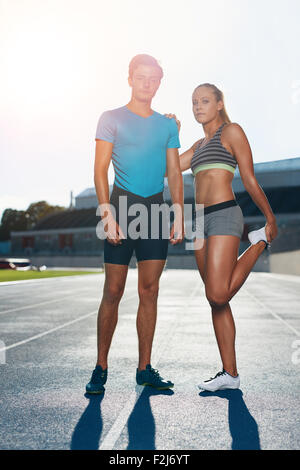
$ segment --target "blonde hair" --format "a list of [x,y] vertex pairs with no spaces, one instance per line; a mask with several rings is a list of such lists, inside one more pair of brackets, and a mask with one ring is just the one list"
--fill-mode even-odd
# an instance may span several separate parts
[[201,87],[207,87],[211,89],[215,96],[217,101],[222,101],[223,103],[223,108],[219,111],[220,115],[224,122],[229,123],[227,124],[231,123],[231,121],[228,115],[225,107],[224,98],[223,92],[216,87],[215,85],[209,83],[205,83],[196,87],[195,91]]

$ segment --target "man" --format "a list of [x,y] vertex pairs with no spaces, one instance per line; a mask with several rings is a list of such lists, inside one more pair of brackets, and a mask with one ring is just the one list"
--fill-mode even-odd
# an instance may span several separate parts
[[[113,335],[117,322],[119,303],[123,294],[130,260],[134,250],[136,255],[138,267],[138,283],[139,303],[137,315],[137,328],[139,348],[139,363],[136,372],[136,382],[141,385],[149,385],[159,389],[167,389],[173,387],[173,383],[162,379],[157,370],[151,368],[151,353],[157,314],[157,301],[160,277],[166,261],[169,240],[173,245],[182,242],[184,236],[183,229],[183,186],[178,151],[180,146],[176,121],[151,110],[151,103],[160,85],[163,74],[162,69],[154,57],[142,54],[134,57],[129,64],[129,84],[132,89],[131,99],[127,105],[113,110],[104,112],[99,119],[96,134],[96,143],[94,179],[98,200],[106,217],[104,249],[105,280],[102,300],[99,308],[97,332],[98,353],[97,362],[90,381],[85,388],[88,393],[103,393],[107,375],[107,358]],[[168,182],[173,205],[177,207],[169,238],[163,237],[160,228],[158,239],[140,237],[136,239],[124,235],[128,227],[121,224],[120,197],[126,196],[128,208],[137,203],[144,205],[150,215],[152,205],[163,203],[164,176],[167,168]],[[113,190],[109,200],[108,170],[111,159],[114,167],[115,177]]]

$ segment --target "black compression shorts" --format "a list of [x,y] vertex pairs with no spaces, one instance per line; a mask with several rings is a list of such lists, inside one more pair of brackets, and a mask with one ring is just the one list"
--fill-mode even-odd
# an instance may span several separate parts
[[[159,205],[164,204],[163,193],[161,192],[146,198],[137,195],[122,189],[114,185],[109,204],[113,205],[116,211],[116,220],[120,225],[121,229],[128,229],[130,224],[139,214],[127,216],[125,226],[122,222],[120,202],[119,196],[126,196],[128,209],[134,204],[142,204],[146,207],[148,214],[147,238],[141,238],[146,235],[141,235],[136,239],[132,239],[129,232],[126,238],[122,239],[122,243],[116,246],[112,244],[105,239],[104,244],[104,263],[124,265],[128,265],[132,257],[134,250],[136,256],[137,262],[145,260],[166,260],[168,249],[168,237],[166,237],[166,231],[163,231],[162,224],[163,221],[167,225],[165,212],[160,214],[158,229],[158,238],[151,238],[151,224],[153,224],[153,218],[151,221],[151,206],[155,204]],[[139,224],[137,224],[137,231],[140,229]]]

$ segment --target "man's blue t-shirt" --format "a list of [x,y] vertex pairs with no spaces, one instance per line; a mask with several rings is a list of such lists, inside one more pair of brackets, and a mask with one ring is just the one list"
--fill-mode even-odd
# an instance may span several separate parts
[[166,154],[167,148],[180,148],[177,124],[174,119],[170,119],[157,112],[146,118],[139,116],[128,109],[126,105],[119,108],[105,112],[100,116],[96,132],[96,139],[107,141],[113,143],[112,161],[115,173],[115,179],[114,183],[121,188],[143,197],[148,197],[163,191],[164,187],[164,177],[166,169]]

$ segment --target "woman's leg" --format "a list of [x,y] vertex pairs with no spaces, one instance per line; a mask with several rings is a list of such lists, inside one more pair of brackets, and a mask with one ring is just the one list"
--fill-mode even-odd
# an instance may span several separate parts
[[263,242],[250,246],[237,260],[240,240],[237,236],[219,236],[211,236],[205,240],[201,249],[195,251],[195,256],[198,268],[206,289],[206,295],[212,309],[212,314],[213,324],[220,353],[224,369],[232,375],[237,375],[235,348],[235,325],[230,306],[229,301],[241,287],[247,278],[258,258],[265,248],[265,243]]
[[[229,303],[228,303],[220,307],[211,306],[212,310],[212,319],[220,354],[224,369],[233,376],[237,375],[236,357],[235,350],[235,326],[234,321]],[[204,284],[205,284],[206,274],[207,240],[204,240],[203,247],[199,250],[195,250],[195,256],[198,268]]]
[[265,247],[264,241],[251,246],[237,259],[240,241],[238,237],[232,236],[210,236],[207,243],[206,268],[206,281],[205,285],[207,298],[211,306],[214,329],[224,369],[232,375],[237,375],[237,371],[235,349],[235,325],[230,306],[229,301],[237,292],[244,283],[260,255],[263,251]]
[[249,275],[257,260],[266,247],[263,241],[251,246],[237,259],[240,240],[239,237],[227,235],[215,235],[208,238],[207,246],[206,275],[210,275],[206,283],[206,291],[208,299],[213,306],[220,307],[228,303],[244,283]]
[[236,334],[235,325],[231,310],[229,302],[221,307],[217,307],[211,306],[212,312],[212,318],[214,329],[221,358],[224,369],[231,375],[236,376],[237,374],[236,356],[235,349],[235,338]]
[[232,274],[231,280],[229,288],[229,300],[235,295],[246,280],[251,271],[259,257],[263,252],[265,248],[265,244],[262,240],[256,244],[249,247],[242,253],[238,259]]

